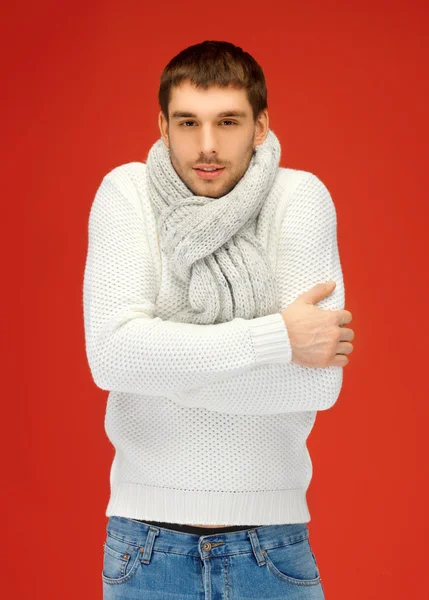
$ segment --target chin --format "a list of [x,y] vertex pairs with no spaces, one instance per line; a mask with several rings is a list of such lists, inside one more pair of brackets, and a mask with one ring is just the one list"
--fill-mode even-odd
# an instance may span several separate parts
[[204,186],[199,194],[207,197],[218,198],[219,198],[227,194],[229,190],[229,188],[225,189],[216,189],[215,186],[211,187],[207,186],[204,190]]

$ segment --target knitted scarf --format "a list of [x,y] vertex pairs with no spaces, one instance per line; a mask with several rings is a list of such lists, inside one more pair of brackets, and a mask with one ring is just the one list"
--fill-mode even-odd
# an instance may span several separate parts
[[148,191],[157,216],[161,247],[171,264],[173,274],[188,286],[189,307],[175,315],[176,321],[200,324],[211,324],[229,321],[236,317],[250,319],[277,312],[277,291],[275,279],[264,248],[256,236],[256,220],[277,175],[281,151],[279,140],[270,128],[266,140],[255,148],[247,170],[232,190],[220,198],[193,195],[173,167],[168,150],[161,137],[150,149],[146,160]]

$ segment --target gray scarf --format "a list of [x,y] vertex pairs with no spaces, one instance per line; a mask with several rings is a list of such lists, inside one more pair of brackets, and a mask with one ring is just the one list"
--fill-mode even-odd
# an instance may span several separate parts
[[157,216],[161,247],[171,264],[172,273],[189,286],[189,308],[175,315],[176,321],[200,324],[211,324],[229,321],[237,317],[249,319],[277,312],[277,291],[275,279],[265,249],[256,236],[256,220],[278,173],[281,149],[277,136],[269,128],[267,137],[262,144],[256,146],[246,172],[230,192],[219,198],[193,195],[174,169],[168,149],[161,138],[152,145],[147,157],[147,179],[150,198]]

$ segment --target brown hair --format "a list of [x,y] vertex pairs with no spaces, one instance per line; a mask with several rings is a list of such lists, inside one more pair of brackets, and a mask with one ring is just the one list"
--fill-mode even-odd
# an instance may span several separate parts
[[252,107],[254,122],[267,105],[267,91],[265,77],[262,69],[252,56],[241,48],[229,42],[207,40],[200,43],[187,47],[169,61],[161,76],[158,98],[160,107],[168,123],[168,108],[172,87],[180,85],[184,80],[188,80],[197,87],[207,89],[212,85],[223,87],[233,86],[246,89],[248,100]]

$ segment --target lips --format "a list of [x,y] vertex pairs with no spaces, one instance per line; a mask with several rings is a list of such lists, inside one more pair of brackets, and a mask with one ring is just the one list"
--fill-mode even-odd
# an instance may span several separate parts
[[216,165],[209,165],[205,166],[198,166],[194,168],[198,170],[203,170],[207,169],[211,170],[216,169],[216,170],[224,168]]
[[211,171],[204,171],[203,169],[195,168],[195,170],[199,177],[203,179],[213,179],[219,177],[222,173],[224,169],[224,167],[220,168],[215,169],[217,170]]

